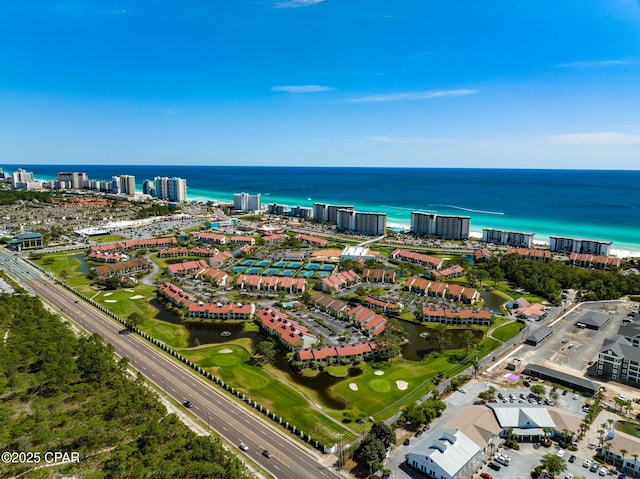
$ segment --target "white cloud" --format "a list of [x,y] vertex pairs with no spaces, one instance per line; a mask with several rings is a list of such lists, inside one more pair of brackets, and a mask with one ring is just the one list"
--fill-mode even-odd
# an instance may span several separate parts
[[553,135],[549,137],[550,142],[556,144],[581,145],[633,145],[640,144],[640,134],[629,134],[613,132],[592,132],[590,133],[583,133],[565,134]]
[[290,0],[285,2],[279,2],[274,5],[275,8],[296,8],[313,5],[315,4],[327,2],[329,0]]
[[459,96],[475,94],[479,90],[471,89],[461,89],[459,90],[433,90],[413,92],[408,92],[384,94],[378,94],[360,97],[351,98],[350,102],[382,102],[408,100],[420,100],[451,96]]
[[334,90],[330,87],[321,85],[282,85],[280,86],[274,86],[270,89],[275,92],[300,93],[311,93],[320,92],[330,91]]
[[629,65],[635,63],[629,60],[603,60],[601,61],[579,61],[560,64],[557,66],[564,68],[582,68],[603,67],[612,66]]

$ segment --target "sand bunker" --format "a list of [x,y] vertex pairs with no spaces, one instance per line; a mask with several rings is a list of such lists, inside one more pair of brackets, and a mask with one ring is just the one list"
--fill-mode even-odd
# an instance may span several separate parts
[[130,292],[134,292],[134,290],[132,289],[125,289],[124,291]]
[[384,371],[382,371],[378,370],[374,372],[375,375],[380,376],[384,375]]
[[142,299],[145,297],[141,295],[136,295],[129,298],[133,300],[138,299]]
[[349,386],[350,389],[354,391],[358,391],[358,385],[355,383],[350,383]]
[[228,354],[233,352],[233,350],[228,348],[224,348],[226,349],[221,349],[219,352],[219,353],[224,354]]
[[110,292],[107,292],[106,294],[105,292],[103,296],[107,297],[112,295],[114,293]]
[[396,381],[397,388],[402,391],[407,389],[408,387],[408,383],[405,381],[397,380],[399,381]]
[[116,300],[104,300],[106,302],[111,303],[115,303],[118,301]]

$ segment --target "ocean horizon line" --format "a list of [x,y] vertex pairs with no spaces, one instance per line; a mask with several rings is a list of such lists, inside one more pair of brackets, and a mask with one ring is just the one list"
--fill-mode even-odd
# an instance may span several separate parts
[[161,164],[139,163],[94,163],[90,165],[82,164],[28,163],[20,164],[6,163],[6,167],[46,166],[51,167],[57,166],[64,167],[112,167],[127,166],[153,168],[160,168],[164,167],[173,168],[193,167],[216,168],[263,168],[268,169],[275,168],[298,169],[375,169],[406,170],[410,169],[421,170],[443,170],[514,171],[524,172],[529,171],[542,172],[546,171],[561,172],[577,171],[582,172],[640,172],[640,168],[636,169],[598,168],[561,168],[501,167],[497,166],[481,167],[459,166],[430,166],[400,165],[391,166],[381,165],[284,165],[243,164],[239,165],[217,164],[179,164],[171,163]]

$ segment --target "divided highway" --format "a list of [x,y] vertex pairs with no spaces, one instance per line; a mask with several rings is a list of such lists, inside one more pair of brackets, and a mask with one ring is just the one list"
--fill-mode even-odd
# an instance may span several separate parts
[[[344,477],[330,467],[325,466],[320,462],[321,453],[309,449],[242,405],[233,400],[221,390],[143,339],[134,334],[121,334],[122,326],[117,323],[42,276],[38,270],[14,256],[0,250],[0,266],[15,277],[28,291],[43,298],[47,302],[57,308],[88,332],[101,334],[105,342],[113,345],[118,355],[129,358],[133,367],[139,371],[150,381],[179,403],[189,400],[194,406],[187,412],[195,415],[238,449],[235,453],[248,455],[263,468],[275,477],[283,479],[328,478]],[[238,446],[242,441],[250,447],[246,452],[240,451]],[[262,455],[265,449],[273,455],[269,458]]]

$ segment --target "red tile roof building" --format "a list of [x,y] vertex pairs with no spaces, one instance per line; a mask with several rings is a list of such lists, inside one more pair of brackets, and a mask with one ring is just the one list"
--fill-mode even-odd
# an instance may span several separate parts
[[396,278],[396,271],[392,269],[368,269],[364,268],[362,275],[363,279],[368,282],[379,283],[394,283]]
[[315,302],[318,308],[319,309],[330,314],[335,317],[339,318],[344,317],[348,309],[348,305],[344,302],[338,299],[335,299],[330,296],[326,295],[320,295],[315,298]]
[[152,248],[162,246],[168,246],[177,244],[177,239],[173,236],[168,238],[158,238],[139,240],[130,240],[111,243],[92,246],[90,251],[100,251],[104,252],[109,251],[126,251],[147,248]]
[[287,349],[292,351],[298,349],[309,348],[315,345],[318,341],[316,336],[310,333],[307,328],[292,320],[284,313],[274,308],[264,307],[257,312],[257,318],[262,329],[267,332],[270,336],[277,338],[280,344]]
[[248,290],[252,290],[275,291],[284,290],[290,293],[304,293],[306,286],[305,280],[301,278],[280,277],[272,276],[246,275],[240,274],[236,281],[237,288]]
[[237,303],[229,303],[225,304],[214,302],[193,302],[189,307],[187,315],[191,317],[211,319],[236,319],[247,320],[251,319],[255,312],[255,305],[252,303],[243,304]]
[[474,254],[475,261],[482,261],[487,259],[491,257],[492,253],[489,249],[485,248],[481,248],[481,249],[476,250]]
[[444,263],[445,259],[438,258],[423,254],[400,249],[396,249],[391,253],[391,257],[394,259],[406,261],[415,263],[423,265],[437,270],[441,269]]
[[151,267],[151,262],[144,258],[136,258],[130,260],[111,264],[107,264],[93,268],[100,277],[118,277],[146,270]]
[[157,291],[158,295],[175,305],[179,307],[189,306],[193,303],[198,301],[195,296],[183,290],[174,284],[166,281],[159,285]]
[[351,320],[355,326],[371,335],[379,335],[385,330],[387,321],[384,317],[361,305],[359,305],[347,312],[347,315]]
[[391,311],[398,312],[402,311],[403,305],[400,303],[377,298],[373,296],[367,296],[364,301],[365,305],[372,308],[382,310],[386,312]]
[[212,233],[208,233],[199,233],[196,235],[197,239],[203,242],[223,245],[227,244],[227,237],[221,234]]
[[589,268],[608,269],[612,267],[619,267],[621,263],[620,258],[599,255],[581,254],[574,252],[570,254],[570,261],[572,265]]
[[423,321],[432,322],[438,322],[448,324],[471,324],[488,325],[492,324],[490,311],[486,309],[474,310],[470,308],[455,309],[439,307],[435,308],[428,306],[424,306],[422,311],[423,315]]
[[417,277],[409,277],[405,282],[404,289],[418,293],[435,297],[449,298],[458,301],[469,303],[473,303],[477,301],[480,296],[478,291],[474,288],[464,287],[459,285],[440,282]]
[[96,251],[92,251],[88,254],[87,259],[91,261],[107,263],[115,263],[128,260],[129,256],[123,253],[111,252]]
[[352,270],[347,271],[339,272],[322,279],[322,291],[338,291],[344,288],[360,282],[360,276]]
[[209,269],[209,265],[207,261],[203,260],[196,260],[192,261],[188,261],[180,263],[171,264],[167,266],[167,271],[172,275],[180,275],[191,274],[195,275],[202,274],[205,270]]
[[542,260],[546,262],[551,259],[551,254],[549,250],[545,250],[530,248],[521,248],[509,247],[507,250],[507,254],[515,254],[527,258],[534,259],[538,259]]
[[229,238],[229,242],[232,244],[241,245],[255,245],[255,240],[253,237],[249,236],[233,236]]
[[432,270],[431,273],[432,276],[437,279],[445,279],[457,277],[464,275],[465,271],[463,267],[459,265],[453,265],[453,266],[440,270]]
[[301,361],[320,361],[335,357],[346,358],[363,358],[369,356],[376,351],[377,344],[374,342],[367,342],[363,343],[356,343],[349,345],[334,347],[332,346],[314,349],[302,349],[297,352],[298,359]]

